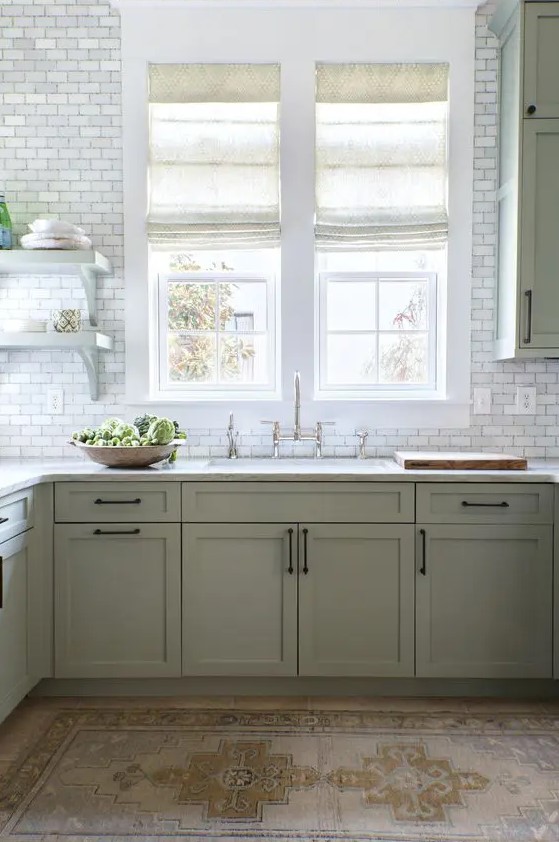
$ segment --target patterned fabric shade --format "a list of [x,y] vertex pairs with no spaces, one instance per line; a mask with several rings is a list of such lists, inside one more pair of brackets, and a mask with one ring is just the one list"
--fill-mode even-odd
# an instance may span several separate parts
[[150,144],[148,233],[150,241],[160,247],[177,248],[255,247],[278,244],[280,228],[279,205],[279,67],[275,65],[150,65]]
[[446,199],[447,185],[447,110],[448,66],[443,64],[356,64],[352,65],[318,65],[317,70],[317,109],[316,238],[318,248],[331,250],[424,248],[445,243],[448,227]]

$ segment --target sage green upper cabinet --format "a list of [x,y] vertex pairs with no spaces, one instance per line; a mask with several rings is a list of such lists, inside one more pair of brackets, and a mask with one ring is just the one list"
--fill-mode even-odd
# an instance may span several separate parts
[[530,3],[525,5],[524,25],[525,29],[524,42],[524,115],[533,119],[559,118],[559,3],[553,2]]
[[495,359],[516,359],[559,356],[559,285],[557,279],[559,255],[559,87],[559,2],[522,2],[516,6],[509,0],[503,0],[490,25],[500,42],[498,226],[497,309],[495,329]]
[[299,528],[299,674],[310,676],[414,676],[414,525],[378,524],[302,524]]
[[[520,341],[522,348],[557,349],[559,342],[559,167],[559,119],[526,120],[523,128],[522,219],[521,242],[521,284],[523,319]],[[556,46],[559,54],[559,38]],[[556,84],[559,92],[559,76]]]
[[297,524],[228,523],[183,525],[183,675],[297,675]]

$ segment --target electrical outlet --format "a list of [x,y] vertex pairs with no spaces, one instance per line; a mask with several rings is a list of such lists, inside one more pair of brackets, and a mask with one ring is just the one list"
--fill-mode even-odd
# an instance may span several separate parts
[[64,391],[60,388],[49,388],[47,391],[47,414],[54,415],[58,415],[63,414],[64,406]]
[[491,414],[491,389],[488,387],[475,387],[473,393],[473,400],[474,408],[473,410],[475,414]]
[[517,414],[526,415],[534,415],[536,412],[536,387],[532,386],[518,386],[516,396],[516,408]]

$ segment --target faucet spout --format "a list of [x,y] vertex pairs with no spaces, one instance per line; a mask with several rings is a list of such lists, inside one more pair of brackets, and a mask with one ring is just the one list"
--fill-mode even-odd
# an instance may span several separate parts
[[300,375],[299,371],[295,371],[294,378],[294,441],[300,441],[301,437],[301,410],[300,387]]

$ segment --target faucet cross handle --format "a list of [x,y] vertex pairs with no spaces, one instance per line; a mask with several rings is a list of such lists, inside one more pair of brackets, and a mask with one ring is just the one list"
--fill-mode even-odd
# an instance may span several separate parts
[[369,431],[365,429],[355,431],[358,437],[359,443],[359,458],[363,459],[366,458],[366,447]]
[[234,459],[238,458],[238,445],[239,433],[235,429],[234,417],[233,412],[230,412],[229,417],[229,423],[226,431],[228,446],[228,451],[227,455],[229,459]]

